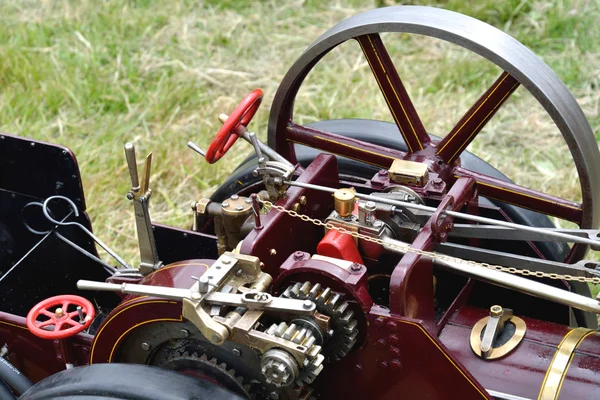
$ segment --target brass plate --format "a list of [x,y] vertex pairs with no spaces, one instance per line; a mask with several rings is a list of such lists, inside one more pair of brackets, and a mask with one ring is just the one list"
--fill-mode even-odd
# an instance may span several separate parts
[[426,164],[417,162],[399,159],[395,159],[389,169],[389,173],[390,179],[394,182],[402,184],[408,184],[420,186],[424,186],[428,178],[428,168]]
[[588,336],[597,331],[585,328],[576,328],[567,333],[559,345],[547,370],[538,398],[538,400],[553,400],[558,399],[564,378],[566,375],[572,359],[575,350],[582,341]]
[[[484,360],[492,360],[497,359],[506,355],[513,351],[522,340],[526,331],[526,324],[521,318],[513,316],[507,323],[511,323],[515,325],[515,332],[511,338],[504,344],[502,346],[493,348],[490,355]],[[487,324],[489,317],[485,317],[477,322],[474,326],[471,332],[470,339],[471,348],[476,355],[483,358],[481,354],[481,333]]]

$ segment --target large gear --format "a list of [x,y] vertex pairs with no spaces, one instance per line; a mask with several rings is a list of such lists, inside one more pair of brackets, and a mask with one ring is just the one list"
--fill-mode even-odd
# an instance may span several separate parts
[[338,360],[346,356],[355,344],[357,339],[358,331],[357,327],[358,323],[353,317],[354,313],[350,307],[348,301],[342,301],[342,295],[333,291],[329,288],[323,288],[320,283],[313,284],[307,281],[303,283],[299,282],[289,287],[282,293],[281,297],[306,300],[307,299],[314,301],[319,312],[330,317],[333,333],[323,351],[326,361]]
[[170,354],[159,366],[163,368],[172,369],[184,373],[191,371],[192,375],[200,373],[204,379],[213,380],[218,384],[227,388],[250,399],[255,398],[251,385],[246,383],[243,377],[237,375],[236,371],[232,368],[228,368],[224,362],[220,362],[215,356],[210,358],[205,354],[199,354],[196,352],[188,352],[186,348],[182,347]]

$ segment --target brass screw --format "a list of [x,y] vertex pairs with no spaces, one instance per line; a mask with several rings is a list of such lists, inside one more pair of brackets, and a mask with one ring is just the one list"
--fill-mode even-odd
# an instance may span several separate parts
[[301,196],[299,199],[299,203],[302,205],[306,205],[307,204],[307,200],[306,196]]
[[64,310],[60,307],[56,309],[55,312],[56,317],[60,317],[59,318],[63,316],[64,314]]
[[501,316],[503,310],[501,306],[497,305],[495,305],[490,308],[490,315],[494,317],[498,317]]
[[296,212],[298,212],[300,208],[300,203],[296,203],[292,206],[292,210]]
[[269,254],[273,256],[277,254],[277,253],[276,249],[272,248],[271,250],[270,248]]

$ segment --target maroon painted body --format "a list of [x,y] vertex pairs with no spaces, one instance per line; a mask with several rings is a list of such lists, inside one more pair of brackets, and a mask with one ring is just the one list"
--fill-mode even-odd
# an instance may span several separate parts
[[[264,270],[275,277],[273,288],[275,294],[294,282],[307,280],[329,286],[350,298],[359,324],[358,345],[346,358],[326,366],[314,385],[316,391],[322,398],[375,399],[481,399],[490,398],[486,388],[529,398],[536,398],[557,347],[570,328],[560,325],[524,317],[527,327],[524,341],[507,357],[493,361],[485,361],[475,355],[470,347],[469,338],[473,325],[489,313],[486,309],[469,306],[469,298],[475,282],[467,280],[440,318],[435,316],[433,290],[434,271],[430,261],[411,255],[402,258],[391,272],[389,309],[374,303],[368,288],[368,270],[377,267],[377,260],[371,260],[354,273],[327,261],[310,259],[323,235],[322,228],[273,210],[261,218],[262,229],[252,231],[241,244],[242,253],[258,256],[264,263]],[[144,296],[125,296],[104,320],[93,337],[81,333],[70,340],[75,364],[115,362],[120,360],[127,338],[140,327],[160,323],[184,324],[180,302]],[[26,331],[24,318],[0,312],[0,342],[8,344],[10,361],[35,382],[64,368],[64,363],[57,355],[57,348],[52,342],[37,338]],[[567,373],[560,398],[600,398],[600,337],[594,334],[586,338],[577,351]],[[460,210],[476,198],[476,187],[471,176],[456,179],[447,193],[439,196],[440,207],[413,243],[413,247],[428,250],[446,239],[446,231],[452,227],[453,220],[442,216],[440,211],[446,209]],[[193,276],[201,276],[214,260],[199,259],[175,262],[145,277],[140,284],[185,288],[193,286]],[[277,204],[289,209],[303,196],[308,199],[300,213],[323,220],[331,210],[332,200],[329,194],[292,186]],[[299,175],[298,181],[329,186],[340,184],[334,156],[322,154]],[[381,187],[392,184],[382,178]]]

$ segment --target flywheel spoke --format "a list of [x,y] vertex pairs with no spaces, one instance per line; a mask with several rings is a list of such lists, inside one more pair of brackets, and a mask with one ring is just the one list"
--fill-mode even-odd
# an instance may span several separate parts
[[542,213],[580,224],[582,220],[582,204],[560,198],[495,178],[459,167],[454,170],[454,178],[463,177],[472,177],[477,181],[479,194],[484,197],[497,200]]
[[406,143],[410,154],[411,153],[422,149],[431,141],[404,86],[390,57],[379,35],[377,34],[370,34],[355,38],[359,43],[375,77],[382,93],[391,112],[395,122],[399,129]]
[[287,140],[291,142],[305,145],[331,153],[358,160],[381,168],[388,169],[396,158],[403,158],[405,153],[394,149],[354,139],[340,135],[307,127],[290,122],[287,127]]
[[519,82],[508,73],[503,72],[500,76],[494,83],[477,101],[464,115],[445,138],[438,145],[437,154],[448,163],[453,162],[465,149],[493,116],[500,107],[519,86]]

